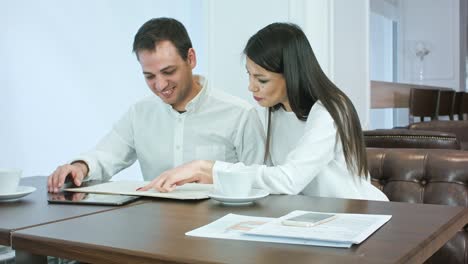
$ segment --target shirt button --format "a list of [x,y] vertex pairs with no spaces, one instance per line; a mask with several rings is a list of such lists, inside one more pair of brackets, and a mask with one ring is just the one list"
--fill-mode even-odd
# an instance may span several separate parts
[[180,124],[182,121],[182,119],[179,118],[178,121]]
[[176,149],[179,150],[180,148],[179,144],[178,146],[177,144]]

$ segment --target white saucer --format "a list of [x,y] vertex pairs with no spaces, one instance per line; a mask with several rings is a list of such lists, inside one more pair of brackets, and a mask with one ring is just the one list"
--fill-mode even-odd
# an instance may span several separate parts
[[36,189],[35,187],[25,186],[18,186],[16,192],[5,194],[0,194],[0,201],[6,201],[15,200],[25,196],[35,191]]
[[237,197],[225,196],[220,194],[215,191],[207,195],[211,198],[224,204],[233,205],[240,205],[249,204],[256,200],[258,200],[265,197],[269,195],[270,194],[266,191],[261,189],[253,189],[248,197]]

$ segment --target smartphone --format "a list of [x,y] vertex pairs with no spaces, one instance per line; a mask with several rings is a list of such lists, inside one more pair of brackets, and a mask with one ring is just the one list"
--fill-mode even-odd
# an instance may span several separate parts
[[115,205],[113,206],[123,205],[129,203],[138,199],[138,196],[117,195],[109,194],[95,194],[91,193],[69,192],[62,192],[58,193],[48,193],[48,203],[75,204],[82,204],[105,205]]
[[286,219],[282,221],[282,225],[290,226],[305,227],[310,227],[324,223],[332,220],[336,218],[338,216],[334,214],[320,213],[306,213],[301,215]]

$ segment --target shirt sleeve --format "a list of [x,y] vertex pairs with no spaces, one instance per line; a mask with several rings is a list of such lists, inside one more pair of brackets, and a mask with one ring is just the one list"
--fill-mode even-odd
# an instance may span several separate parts
[[264,160],[265,144],[265,135],[263,127],[256,110],[253,106],[252,108],[245,112],[239,125],[239,128],[234,142],[237,154],[239,161],[247,165],[256,164],[263,164]]
[[[274,166],[258,165],[248,166],[242,163],[235,164],[217,161],[213,168],[213,180],[216,184],[218,171],[227,170],[251,171],[254,187],[260,188],[275,194],[298,194],[318,175],[321,170],[331,162],[334,158],[337,139],[337,132],[332,117],[325,111],[311,112],[307,121],[304,134],[294,149],[288,155],[284,163]],[[286,135],[275,135],[277,140]]]
[[96,179],[103,180],[107,180],[117,173],[133,164],[136,160],[136,153],[134,143],[134,133],[133,129],[134,111],[134,106],[113,126],[113,129],[103,138],[102,138],[94,149],[77,157],[74,161],[80,160],[86,162],[89,168],[89,172],[86,180]]

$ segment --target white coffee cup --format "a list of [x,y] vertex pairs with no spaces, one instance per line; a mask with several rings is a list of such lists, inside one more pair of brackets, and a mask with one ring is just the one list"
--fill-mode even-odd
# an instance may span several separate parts
[[15,193],[17,190],[22,172],[20,169],[1,169],[0,167],[0,194],[6,194]]
[[216,192],[224,196],[229,197],[248,197],[251,191],[255,172],[246,170],[242,171],[238,170],[227,170],[223,171],[217,171],[217,177],[214,183],[214,187]]

